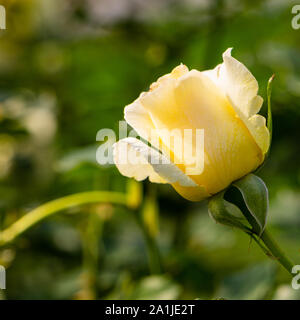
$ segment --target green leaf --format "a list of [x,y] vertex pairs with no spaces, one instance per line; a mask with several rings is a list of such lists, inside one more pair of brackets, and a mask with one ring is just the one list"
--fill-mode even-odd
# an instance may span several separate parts
[[224,193],[223,192],[216,195],[211,198],[208,204],[208,208],[210,216],[218,223],[232,227],[238,228],[248,233],[250,229],[243,224],[247,222],[243,217],[242,213],[238,207],[231,203],[223,199]]
[[97,165],[97,162],[95,156],[97,150],[97,146],[95,145],[89,145],[91,146],[84,147],[70,152],[65,155],[58,161],[56,165],[56,169],[60,172],[66,172],[72,170],[76,167],[83,163],[91,163]]
[[255,232],[260,236],[263,232],[266,225],[267,216],[269,204],[268,195],[268,190],[265,184],[262,179],[257,176],[253,174],[248,174],[248,175],[237,181],[232,184],[238,188],[242,195],[246,205],[252,217],[245,215],[249,222],[252,226]]

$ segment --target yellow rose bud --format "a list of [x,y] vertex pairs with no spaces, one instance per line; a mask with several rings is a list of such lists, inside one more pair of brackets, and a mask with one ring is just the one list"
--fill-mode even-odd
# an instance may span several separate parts
[[[265,155],[269,147],[270,139],[265,118],[258,114],[264,100],[258,94],[258,84],[255,78],[245,66],[231,56],[231,49],[227,49],[223,55],[223,62],[214,69],[201,72],[196,70],[189,71],[185,65],[179,65],[170,73],[160,78],[150,86],[150,90],[141,94],[134,102],[125,108],[125,120],[141,137],[150,142],[151,146],[135,138],[126,138],[119,141],[114,145],[114,160],[120,172],[127,177],[132,177],[139,181],[149,177],[150,181],[160,183],[169,183],[185,198],[194,201],[199,201],[223,190],[234,181],[255,170],[264,160]],[[203,166],[198,174],[192,173],[191,166],[195,161],[195,156],[183,160],[180,153],[182,146],[177,144],[185,130],[192,130],[192,137],[184,147],[192,149],[194,156],[197,149],[195,135],[196,129],[204,129],[203,151],[200,155]],[[125,150],[130,158],[133,154],[143,160],[134,164],[121,160]],[[170,143],[170,132],[175,133]]]

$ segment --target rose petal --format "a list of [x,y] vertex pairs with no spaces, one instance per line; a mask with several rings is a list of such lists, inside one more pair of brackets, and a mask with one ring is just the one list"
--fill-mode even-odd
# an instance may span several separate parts
[[258,84],[256,79],[246,67],[240,62],[231,56],[231,47],[224,52],[223,57],[224,62],[212,70],[202,72],[209,77],[217,86],[223,90],[238,115],[243,121],[264,154],[268,151],[270,141],[269,132],[263,120],[256,120],[261,117],[256,115],[262,106],[263,100],[258,94]]
[[133,138],[126,138],[115,143],[113,147],[114,161],[120,172],[125,176],[134,178],[139,181],[146,179],[148,177],[151,182],[162,183],[171,183],[169,184],[177,183],[181,186],[186,187],[197,187],[197,184],[182,172],[179,168],[163,155],[156,150],[148,146],[140,140]]

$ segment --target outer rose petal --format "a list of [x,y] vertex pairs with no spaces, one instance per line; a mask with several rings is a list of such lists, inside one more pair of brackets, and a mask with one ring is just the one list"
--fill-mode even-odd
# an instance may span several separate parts
[[[131,104],[126,106],[124,112],[124,117],[127,123],[143,138],[148,141],[152,134],[152,138],[151,144],[158,148],[160,147],[159,142],[158,144],[159,138],[154,136],[155,132],[150,130],[155,129],[153,122],[150,115],[141,103],[142,97],[148,93],[143,92],[138,99],[137,99]],[[171,79],[176,79],[188,72],[188,68],[182,64],[173,69],[172,72],[161,77],[155,82],[150,85],[150,92],[161,86]]]
[[223,90],[238,115],[243,121],[254,138],[256,142],[263,152],[265,154],[268,150],[270,142],[269,132],[266,126],[265,118],[257,114],[262,106],[263,100],[258,94],[258,84],[255,78],[245,66],[237,60],[231,56],[231,47],[224,52],[223,57],[224,62],[212,70],[202,72],[212,80],[213,80],[217,86]]
[[[139,181],[146,179],[148,177],[151,182],[162,183],[170,183],[183,196],[192,201],[200,200],[209,196],[203,187],[198,186],[195,182],[183,173],[177,166],[172,163],[163,155],[156,150],[148,146],[140,140],[133,138],[125,138],[114,144],[114,160],[117,167],[122,175],[132,178],[132,177]],[[129,163],[129,159],[134,159],[138,161],[138,163]]]
[[[127,123],[143,138],[148,141],[152,129],[155,129],[154,125],[150,116],[146,109],[143,107],[139,101],[140,98],[139,98],[131,104],[125,107],[124,113],[124,117]],[[140,97],[143,95],[141,93]]]

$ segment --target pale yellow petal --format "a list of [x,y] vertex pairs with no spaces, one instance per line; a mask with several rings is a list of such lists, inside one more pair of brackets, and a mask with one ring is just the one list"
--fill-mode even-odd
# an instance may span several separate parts
[[171,79],[177,79],[187,73],[188,73],[189,70],[188,69],[184,64],[180,64],[180,65],[174,68],[171,73],[165,75],[161,77],[155,82],[150,85],[150,91],[155,89],[160,86],[163,85],[166,80]]
[[[223,55],[224,62],[212,70],[202,72],[209,77],[217,86],[223,90],[238,115],[243,121],[259,146],[264,154],[266,153],[269,147],[270,139],[268,130],[264,121],[255,121],[249,119],[259,112],[263,102],[263,98],[258,95],[258,84],[256,79],[244,65],[231,56],[231,49],[227,49]],[[259,123],[261,127],[258,126]]]
[[120,172],[125,176],[134,178],[139,181],[146,179],[148,177],[151,182],[162,183],[178,184],[178,186],[187,187],[197,187],[197,185],[176,166],[168,159],[156,150],[148,146],[140,140],[133,138],[126,138],[115,143],[113,147],[114,161]]
[[138,99],[131,104],[125,107],[124,113],[124,117],[126,121],[140,136],[146,140],[148,140],[148,139],[151,134],[151,130],[155,129],[155,128],[149,114],[146,109],[142,106]]
[[265,154],[267,152],[270,144],[269,139],[270,141],[269,135],[269,131],[267,127],[266,126],[266,119],[262,116],[258,114],[254,115],[248,119],[249,125],[252,129],[252,134]]
[[[141,103],[142,97],[149,93],[143,92],[138,99],[137,99],[131,104],[126,106],[124,112],[124,117],[127,123],[143,138],[148,141],[157,148],[160,148],[159,139],[156,134],[155,130],[155,126],[148,111],[144,107]],[[156,82],[152,83],[150,87],[150,91],[154,90],[161,86],[165,85],[170,79],[176,79],[188,72],[188,69],[185,65],[181,64],[174,68],[172,72],[159,78]]]

